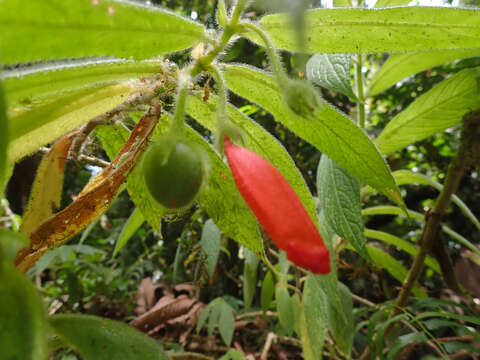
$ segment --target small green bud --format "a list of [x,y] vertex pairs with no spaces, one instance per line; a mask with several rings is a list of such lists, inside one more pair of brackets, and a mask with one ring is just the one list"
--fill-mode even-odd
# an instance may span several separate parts
[[315,110],[321,107],[322,102],[317,90],[310,82],[300,79],[288,79],[290,78],[281,81],[280,86],[285,101],[293,112],[301,116],[307,117],[313,114]]

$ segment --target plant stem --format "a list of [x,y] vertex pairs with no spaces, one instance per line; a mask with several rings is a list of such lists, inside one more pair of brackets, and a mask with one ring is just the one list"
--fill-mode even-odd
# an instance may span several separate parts
[[277,78],[277,82],[281,83],[287,76],[282,66],[279,56],[273,43],[266,33],[261,28],[256,25],[252,23],[245,22],[240,24],[245,28],[252,31],[256,33],[260,37],[264,44],[273,72]]
[[189,75],[180,73],[179,78],[179,89],[177,97],[175,113],[170,131],[175,134],[180,135],[183,129],[184,122],[185,118],[185,110],[186,100],[188,93]]
[[362,64],[363,63],[362,54],[358,53],[355,65],[355,81],[356,85],[358,102],[357,101],[358,112],[357,119],[358,123],[361,128],[365,128],[365,102],[363,85]]

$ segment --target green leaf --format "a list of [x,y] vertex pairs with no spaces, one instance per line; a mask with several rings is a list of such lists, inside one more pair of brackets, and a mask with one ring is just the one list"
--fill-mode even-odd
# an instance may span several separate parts
[[329,303],[329,319],[330,325],[333,329],[334,336],[339,347],[346,356],[350,359],[355,332],[354,330],[355,324],[353,314],[353,302],[351,293],[347,286],[340,282],[338,282],[338,294],[339,302]]
[[211,309],[209,318],[208,322],[207,331],[208,337],[212,336],[216,326],[219,324],[220,315],[222,310],[222,304],[224,300],[220,298],[218,298],[211,302]]
[[88,60],[74,60],[51,62],[5,71],[0,75],[4,80],[5,91],[9,107],[21,106],[22,104],[35,103],[37,98],[47,97],[52,98],[65,96],[65,92],[84,87],[95,88],[102,84],[110,84],[124,82],[159,73],[163,70],[163,62],[151,60],[145,61],[138,61],[119,59],[90,59]]
[[[418,249],[412,244],[407,241],[388,233],[369,229],[365,229],[365,236],[369,238],[379,240],[383,242],[394,246],[408,253],[414,257],[418,254]],[[439,274],[441,274],[439,265],[437,261],[433,258],[431,256],[427,256],[425,260],[425,264],[433,270]]]
[[112,109],[125,101],[133,89],[129,84],[120,84],[119,85],[103,86],[96,89],[81,89],[70,92],[61,99],[44,99],[41,104],[32,104],[19,108],[14,108],[9,110],[10,140],[8,155],[9,160],[15,161],[31,153],[46,144],[51,142],[89,120]]
[[[454,8],[428,7],[402,7],[386,9],[313,9],[305,12],[305,27],[310,30],[305,51],[311,53],[338,53],[395,52],[479,48],[478,38],[480,34],[480,11]],[[277,48],[293,51],[301,50],[296,40],[295,31],[289,24],[290,20],[288,14],[274,14],[263,17],[260,21],[260,25],[267,31]],[[257,36],[251,33],[247,35],[255,41],[259,41]]]
[[123,360],[149,359],[168,360],[168,356],[163,352],[161,348],[153,339],[131,327],[125,324],[107,319],[94,316],[84,315],[55,315],[50,318],[49,323],[56,333],[66,340],[80,353],[83,358],[90,360],[125,359]]
[[270,305],[273,300],[274,293],[275,291],[275,283],[274,283],[272,274],[269,270],[265,276],[262,283],[261,294],[261,306],[263,311],[265,312],[269,309]]
[[[151,196],[146,186],[141,166],[136,166],[129,174],[126,181],[127,189],[132,200],[150,226],[160,235],[161,224],[161,220],[166,210],[156,202]],[[129,134],[128,130],[122,125],[116,125],[112,126],[100,126],[96,127],[96,133],[100,140],[110,159],[114,159],[121,148],[128,138]],[[165,122],[168,121],[164,119],[156,128],[166,128]]]
[[201,236],[200,245],[206,257],[206,266],[208,274],[212,279],[216,267],[221,247],[221,232],[215,224],[212,219],[208,219],[205,223],[203,227]]
[[[442,191],[443,185],[425,175],[407,170],[398,170],[392,173],[398,185],[400,186],[404,184],[417,184],[428,185],[433,187],[439,191]],[[452,202],[456,204],[462,212],[477,228],[480,232],[480,221],[473,213],[469,208],[458,196],[453,194],[452,197]]]
[[244,359],[243,354],[241,351],[234,349],[230,349],[227,353],[222,356],[219,360],[242,360]]
[[350,80],[350,55],[346,54],[314,54],[308,61],[306,65],[306,75],[307,79],[318,85],[333,91],[341,92],[355,101],[357,98],[351,87]]
[[245,259],[244,267],[243,280],[243,288],[244,306],[247,311],[250,308],[257,289],[257,271],[259,260],[257,256],[253,252],[246,248],[243,248],[243,251]]
[[306,118],[301,117],[292,112],[284,102],[276,81],[272,76],[260,71],[237,65],[230,65],[225,68],[225,78],[230,89],[236,93],[257,104],[273,114],[276,120],[329,156],[333,160],[361,180],[382,192],[399,205],[404,207],[399,191],[385,162],[379,151],[362,130],[347,117],[326,103],[312,117]]
[[22,234],[22,233],[10,231],[5,229],[0,229],[0,262],[5,260],[13,264],[14,259],[18,251],[24,247],[28,246],[29,242],[29,238]]
[[[376,247],[367,245],[367,250],[374,264],[379,267],[384,269],[388,272],[397,280],[402,284],[407,274],[406,268],[390,255],[382,250]],[[427,297],[426,296],[425,292],[420,289],[416,284],[412,290],[413,294],[418,297],[421,298]]]
[[480,68],[475,68],[464,70],[441,82],[417,99],[406,109],[393,118],[384,129],[376,141],[377,146],[385,154],[393,152],[461,122],[463,115],[479,107],[478,77],[480,76]]
[[395,359],[395,356],[399,353],[401,349],[413,343],[420,343],[428,341],[428,338],[424,332],[420,332],[418,333],[412,333],[400,336],[399,336],[391,346],[389,346],[389,352],[388,350],[387,360],[391,360]]
[[4,0],[2,4],[2,11],[0,15],[0,52],[2,56],[0,62],[8,64],[39,60],[93,56],[112,56],[139,59],[154,57],[164,53],[186,49],[204,37],[205,30],[203,26],[160,8],[127,1],[102,0],[97,2],[85,1],[39,0],[26,5],[14,0]]
[[[8,141],[9,141],[8,123],[6,109],[6,105],[3,87],[0,81],[0,184],[1,184],[5,173],[7,154]],[[3,187],[0,186],[0,198],[3,194]]]
[[[229,120],[237,126],[243,131],[245,140],[245,146],[263,157],[277,168],[284,176],[300,198],[311,217],[316,222],[315,206],[310,192],[303,178],[285,148],[270,134],[243,113],[233,106],[228,106],[228,112]],[[216,112],[217,98],[211,95],[207,103],[202,100],[201,95],[187,97],[187,113],[212,132],[216,133]]]
[[[328,327],[328,316],[327,301],[324,293],[316,280],[314,275],[310,274],[306,279],[303,292],[303,297],[305,324],[305,334],[302,338],[302,346],[304,350],[305,359],[309,360],[322,359],[322,350]],[[305,347],[303,347],[305,340],[305,335],[307,338],[307,345],[310,345],[310,349],[309,353],[305,354]]]
[[365,238],[363,234],[363,222],[361,212],[360,185],[356,177],[352,175],[326,156],[322,155],[317,172],[317,188],[319,199],[323,213],[334,232],[349,242],[357,251],[361,256],[368,259],[368,254],[365,248]]
[[376,4],[375,2],[375,7],[377,8],[392,7],[404,5],[408,5],[411,0],[377,0]]
[[119,237],[116,243],[114,251],[112,256],[115,257],[118,253],[127,243],[142,225],[146,221],[141,211],[136,207],[131,214],[123,227]]
[[226,7],[225,2],[224,0],[219,0],[217,6],[217,13],[216,11],[217,18],[217,22],[220,27],[224,28],[226,27],[228,23],[228,19]]
[[288,291],[286,282],[280,282],[276,284],[275,295],[277,306],[277,311],[280,323],[288,336],[292,334],[294,327],[294,317],[293,304],[290,297]]
[[33,284],[24,276],[19,273],[10,263],[2,258],[3,254],[0,253],[0,317],[1,321],[0,332],[0,346],[2,359],[16,359],[47,360],[47,346],[46,335],[47,331],[46,316],[43,303]]
[[[368,208],[362,210],[362,215],[403,215],[405,214],[404,210],[394,206],[376,206]],[[441,227],[443,231],[461,244],[480,256],[480,250],[468,240],[447,226],[443,224]],[[424,215],[414,211],[407,209],[407,214],[412,218],[424,222]]]
[[221,306],[221,310],[219,320],[219,331],[222,338],[224,342],[227,346],[230,346],[233,336],[235,328],[235,319],[232,307],[224,301],[222,301]]
[[334,0],[333,2],[333,6],[336,7],[351,7],[352,5],[352,1],[350,0]]
[[456,59],[461,59],[471,57],[480,56],[480,49],[469,49],[465,50],[446,50],[423,52],[419,52],[400,54],[392,54],[375,75],[371,81],[369,89],[369,95],[372,96],[377,94],[388,88],[406,77]]

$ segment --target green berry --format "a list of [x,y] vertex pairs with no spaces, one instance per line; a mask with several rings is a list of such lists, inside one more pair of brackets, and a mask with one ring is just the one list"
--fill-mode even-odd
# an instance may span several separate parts
[[312,114],[317,108],[321,107],[321,101],[318,92],[310,82],[300,79],[288,79],[281,84],[284,100],[295,113],[301,116],[307,117]]
[[166,207],[171,209],[175,209],[183,207],[191,203],[195,198],[201,187],[204,175],[204,171],[201,154],[190,145],[182,141],[173,144],[168,140],[158,142],[152,145],[145,155],[143,162],[143,172],[148,190],[152,196],[157,202]]

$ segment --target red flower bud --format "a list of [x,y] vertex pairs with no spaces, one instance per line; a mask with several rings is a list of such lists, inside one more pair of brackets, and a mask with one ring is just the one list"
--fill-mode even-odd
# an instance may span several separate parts
[[294,190],[279,171],[259,155],[245,148],[232,144],[229,138],[225,137],[225,151],[237,188],[258,220],[277,247],[285,251],[290,261],[315,273],[329,274],[330,268],[329,253],[317,229]]

